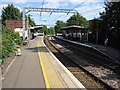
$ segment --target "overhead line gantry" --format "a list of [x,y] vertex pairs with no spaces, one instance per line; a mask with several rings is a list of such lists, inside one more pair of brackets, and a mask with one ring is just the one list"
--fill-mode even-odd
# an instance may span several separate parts
[[61,9],[49,8],[31,8],[27,7],[24,9],[28,10],[28,12],[32,11],[33,12],[48,12],[61,13],[77,13],[77,10],[71,9]]
[[[37,8],[25,7],[23,10],[23,40],[25,40],[25,14],[29,13],[30,12],[45,12],[58,13],[65,13],[69,14],[70,13],[77,14],[78,13],[77,10],[71,9],[63,9],[49,8]],[[27,10],[27,11],[26,12],[26,10]]]

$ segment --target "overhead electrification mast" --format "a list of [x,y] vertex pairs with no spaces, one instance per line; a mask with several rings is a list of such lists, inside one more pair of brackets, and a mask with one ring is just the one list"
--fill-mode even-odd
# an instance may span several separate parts
[[[29,13],[30,12],[45,12],[58,13],[65,13],[69,14],[70,13],[77,14],[78,13],[77,10],[71,9],[62,9],[48,8],[37,8],[25,7],[23,10],[23,40],[25,40],[25,14]],[[26,12],[26,10],[27,10],[27,11]]]

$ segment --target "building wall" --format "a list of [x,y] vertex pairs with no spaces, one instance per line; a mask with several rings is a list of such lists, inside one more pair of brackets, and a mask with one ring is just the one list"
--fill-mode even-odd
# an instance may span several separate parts
[[6,20],[5,23],[7,28],[15,29],[16,28],[22,28],[22,20]]
[[[21,38],[22,36],[23,38],[23,28],[15,28],[15,32],[18,32]],[[25,34],[25,38],[29,37],[28,36],[28,31],[26,29]]]

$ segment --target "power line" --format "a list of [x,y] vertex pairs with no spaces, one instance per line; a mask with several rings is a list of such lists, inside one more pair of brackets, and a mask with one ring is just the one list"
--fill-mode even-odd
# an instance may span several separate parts
[[75,7],[72,9],[74,9],[80,6],[88,1],[89,0],[87,0],[81,3]]
[[[67,2],[67,0],[65,0],[63,3],[63,4]],[[60,5],[59,10],[61,7]]]
[[[83,4],[89,0],[87,0],[85,1],[73,8],[73,10]],[[55,21],[62,17],[64,15],[62,15],[58,17]],[[68,16],[67,15],[70,13],[68,12],[66,16],[64,18]],[[66,1],[67,0],[65,0],[64,4]],[[63,19],[62,18],[62,20],[63,20]]]
[[87,17],[98,15],[98,13],[95,13],[90,15],[84,16]]
[[86,11],[81,13],[81,14],[93,11],[99,10],[105,8],[103,7],[101,8],[99,8],[91,10]]
[[51,21],[55,21],[64,16],[65,15],[60,15],[62,16],[56,17],[58,18]]
[[[40,20],[42,24],[42,12],[40,12],[40,16],[41,20]],[[41,11],[43,9],[44,1],[44,0],[43,1]]]
[[52,14],[52,11],[46,19],[46,21],[49,19]]
[[[77,10],[71,9],[62,9],[48,8],[33,8],[29,7],[27,8],[28,7],[24,8],[28,10],[31,12],[51,12],[50,16],[52,13],[66,13],[68,16],[69,13],[73,13],[76,14],[77,12]],[[40,13],[40,17],[42,21],[42,15]],[[63,16],[63,15],[62,14],[62,16]]]
[[44,0],[43,0],[42,7],[43,9],[44,1]]
[[65,17],[67,15],[62,15],[56,19],[58,20],[62,17]]
[[[101,7],[103,8],[98,8],[96,9],[83,12],[80,14],[86,13],[97,10],[102,9],[105,7]],[[74,8],[74,9],[87,2],[88,0],[85,1],[75,7]]]
[[62,20],[66,18],[68,15],[69,14],[65,15],[65,16]]

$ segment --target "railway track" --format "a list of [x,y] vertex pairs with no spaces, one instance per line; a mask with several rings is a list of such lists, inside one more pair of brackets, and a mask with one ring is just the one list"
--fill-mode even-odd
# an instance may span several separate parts
[[[99,78],[103,81],[109,85],[114,88],[120,88],[120,72],[119,74],[120,70],[120,66],[118,62],[118,64],[115,64],[117,63],[109,60],[107,60],[109,59],[105,57],[105,58],[101,56],[97,57],[96,55],[90,54],[91,53],[84,48],[84,50],[81,50],[81,46],[80,48],[79,45],[69,43],[68,42],[66,46],[66,42],[64,42],[61,40],[57,40],[57,44],[58,43],[65,47],[66,48],[67,48],[75,53],[79,56],[81,56],[79,57],[83,56],[83,58],[87,58],[84,60],[87,61],[91,64],[88,64],[88,65],[93,67],[89,67],[87,68],[85,67],[81,64],[85,69],[89,71],[90,70],[94,71],[96,72],[91,72],[92,74]],[[53,41],[55,41],[54,39]]]
[[84,67],[70,59],[69,56],[67,56],[62,53],[61,52],[59,49],[54,46],[52,42],[48,40],[48,37],[46,37],[44,41],[45,43],[48,47],[60,61],[74,74],[78,80],[80,80],[81,83],[88,89],[105,89],[110,90],[108,89],[113,90],[115,90],[113,88],[104,82],[94,75],[84,68]]
[[[116,73],[120,74],[120,64],[115,62],[115,61],[105,56],[103,56],[103,55],[96,52],[97,53],[92,53],[92,52],[87,50],[84,48],[81,49],[81,47],[77,45],[73,44],[75,45],[70,45],[70,43],[63,41],[59,39],[59,40],[56,38],[59,42],[61,44],[65,47],[66,47],[71,50],[78,54],[79,54],[86,57],[86,54],[88,58],[92,58],[92,61],[94,61],[93,64],[97,64],[96,63],[99,65],[103,65],[102,66],[111,70]],[[79,52],[82,51],[82,53]],[[68,46],[69,43],[69,48]]]

